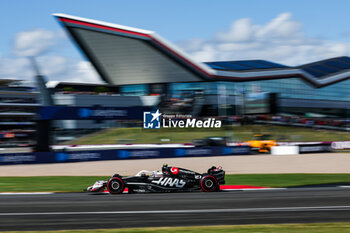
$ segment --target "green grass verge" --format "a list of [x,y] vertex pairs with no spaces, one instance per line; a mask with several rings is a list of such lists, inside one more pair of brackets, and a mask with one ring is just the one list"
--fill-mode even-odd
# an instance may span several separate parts
[[[110,177],[96,176],[54,176],[44,177],[38,176],[40,177],[0,177],[0,192],[40,192],[44,191],[67,192],[80,192],[87,187],[92,184],[97,180],[106,180]],[[270,187],[285,187],[309,185],[316,185],[338,183],[350,183],[350,174],[240,174],[236,175],[226,175],[226,184],[235,185],[246,185]]]
[[[253,225],[244,225],[222,226],[208,226],[174,227],[141,228],[113,229],[104,229],[82,230],[72,230],[50,231],[37,231],[41,233],[83,233],[87,232],[106,233],[133,233],[131,232],[140,233],[173,233],[171,232],[194,233],[202,232],[211,233],[225,233],[229,232],[240,233],[296,233],[335,233],[333,232],[342,233],[350,233],[350,223],[324,223],[302,224],[275,224]],[[17,231],[23,233],[31,233],[35,231]],[[15,231],[10,231],[14,233]]]
[[350,174],[238,174],[234,175],[226,175],[225,179],[227,184],[238,185],[247,185],[269,187],[290,187],[310,185],[322,185],[327,184],[346,183],[350,183]]
[[183,143],[190,142],[194,139],[198,139],[211,136],[228,136],[237,141],[251,140],[253,135],[257,133],[267,134],[271,135],[271,138],[279,141],[325,141],[346,140],[350,140],[350,136],[348,132],[343,132],[324,130],[319,130],[307,128],[280,126],[262,125],[250,125],[246,126],[235,126],[223,127],[219,129],[206,129],[202,128],[186,129],[177,128],[169,129],[165,128],[157,129],[127,128],[112,128],[100,131],[77,139],[66,143],[67,144],[105,144],[128,143],[162,143],[160,139],[170,139],[170,143]]
[[96,176],[44,176],[39,176],[37,177],[0,177],[0,192],[43,192],[47,191],[64,192],[81,192],[90,185],[92,185],[95,181],[100,180],[106,180],[110,177]]

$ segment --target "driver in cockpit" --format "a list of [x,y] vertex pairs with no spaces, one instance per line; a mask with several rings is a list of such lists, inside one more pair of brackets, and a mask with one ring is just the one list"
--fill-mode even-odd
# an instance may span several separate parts
[[166,164],[163,164],[162,171],[163,174],[169,174],[169,169],[168,164],[164,163]]

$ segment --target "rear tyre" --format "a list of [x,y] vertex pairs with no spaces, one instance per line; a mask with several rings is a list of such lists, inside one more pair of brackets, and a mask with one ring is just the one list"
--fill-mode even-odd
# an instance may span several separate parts
[[109,192],[109,193],[114,194],[119,194],[123,192],[125,188],[125,184],[123,180],[121,178],[117,177],[114,177],[110,179],[107,184],[107,188]]
[[219,190],[219,186],[216,178],[210,175],[206,175],[208,176],[204,176],[201,181],[201,189],[205,192],[212,192],[217,191]]

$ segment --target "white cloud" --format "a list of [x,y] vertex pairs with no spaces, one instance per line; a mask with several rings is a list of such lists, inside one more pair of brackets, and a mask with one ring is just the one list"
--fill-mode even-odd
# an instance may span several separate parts
[[60,81],[75,82],[82,82],[84,83],[89,82],[95,83],[102,82],[101,79],[91,64],[87,61],[80,61],[75,59],[71,59],[61,56],[54,55],[56,56],[50,55],[52,56],[43,56],[38,59],[38,64],[42,69],[42,73],[50,80]]
[[[101,79],[90,63],[86,61],[82,61],[74,59],[70,59],[62,56],[51,56],[42,56],[37,58],[37,61],[41,74],[45,75],[47,80],[57,81],[78,82],[85,82],[100,83],[103,81]],[[0,78],[24,80],[34,82],[35,80],[34,78],[35,74],[30,62],[28,58],[17,57],[7,58],[0,57]]]
[[228,60],[263,59],[272,61],[288,65],[297,65],[338,56],[350,56],[350,44],[307,37],[303,31],[301,23],[292,19],[291,13],[282,13],[264,25],[253,24],[252,20],[248,18],[239,19],[233,22],[230,28],[225,31],[220,31],[208,39],[196,39],[180,42],[179,46],[189,53],[193,58],[201,62],[211,61]]
[[76,72],[75,78],[76,82],[91,82],[93,83],[102,82],[102,81],[98,74],[90,62],[86,61],[81,61],[77,63],[76,66],[75,72]]
[[56,38],[56,33],[53,32],[48,30],[42,29],[33,29],[33,30],[22,32],[17,33],[14,39],[14,49],[13,51],[15,55],[22,56],[36,56],[41,55],[46,52],[50,50],[55,43]]
[[41,74],[45,75],[48,80],[78,82],[102,82],[102,80],[89,62],[66,57],[62,55],[58,55],[65,45],[64,43],[67,39],[67,37],[62,30],[58,31],[51,31],[43,29],[34,29],[32,30],[18,33],[15,35],[12,56],[4,57],[0,55],[0,79],[4,78],[25,80],[33,82],[35,73],[28,57],[32,56],[36,58]]
[[25,58],[8,58],[0,57],[0,78],[11,79],[12,79],[28,80],[28,77],[32,77],[33,73],[31,69],[30,70],[30,65],[29,61]]
[[216,36],[216,39],[223,42],[233,42],[248,41],[252,39],[254,28],[249,18],[242,18],[232,23],[230,30],[227,33],[226,31],[218,32]]
[[270,21],[269,23],[264,26],[257,26],[256,34],[258,38],[263,39],[274,39],[272,38],[281,39],[283,38],[289,41],[292,40],[297,40],[301,38],[302,37],[301,24],[298,22],[294,21],[290,18],[293,16],[289,13],[282,13],[275,18]]

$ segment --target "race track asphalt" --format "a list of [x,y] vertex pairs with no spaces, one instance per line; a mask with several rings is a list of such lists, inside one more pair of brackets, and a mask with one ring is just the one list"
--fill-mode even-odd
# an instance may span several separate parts
[[102,228],[175,226],[249,224],[287,223],[326,222],[350,221],[350,188],[340,188],[302,188],[282,190],[240,191],[209,193],[198,192],[190,193],[136,194],[109,195],[93,195],[86,193],[65,193],[46,195],[0,195],[0,231],[13,230],[95,229]]

